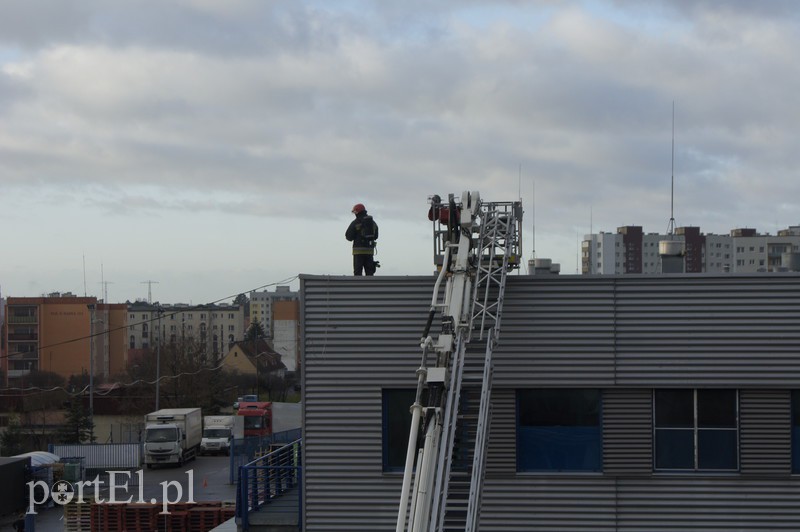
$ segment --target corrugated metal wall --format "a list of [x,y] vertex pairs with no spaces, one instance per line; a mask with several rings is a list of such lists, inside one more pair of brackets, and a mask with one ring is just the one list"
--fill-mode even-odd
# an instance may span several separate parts
[[[657,530],[800,530],[800,483],[790,475],[790,390],[800,386],[800,275],[746,276],[509,277],[500,345],[495,354],[494,410],[481,524],[481,531],[584,530],[644,531]],[[401,474],[382,472],[382,388],[413,388],[420,355],[418,345],[431,295],[433,277],[303,277],[301,283],[305,428],[305,531],[394,531]],[[720,475],[657,475],[652,473],[652,389],[661,387],[728,387],[740,389],[740,473]],[[603,390],[603,474],[586,475],[516,474],[515,389],[553,387],[595,387]]]

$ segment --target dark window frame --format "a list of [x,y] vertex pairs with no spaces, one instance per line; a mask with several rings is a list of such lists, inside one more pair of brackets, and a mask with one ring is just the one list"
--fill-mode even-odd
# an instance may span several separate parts
[[[654,389],[652,397],[652,416],[653,472],[658,473],[739,473],[741,466],[741,429],[740,396],[738,389],[682,388],[680,389]],[[699,393],[721,391],[734,392],[734,409],[735,427],[725,426],[699,425],[700,411],[698,399]],[[692,432],[692,467],[666,467],[658,465],[659,454],[658,443],[658,431],[667,432]],[[658,426],[658,401],[657,397],[659,392],[685,392],[692,391],[692,427],[666,426]],[[733,432],[735,444],[733,451],[735,463],[733,467],[727,468],[702,467],[701,461],[702,445],[700,440],[701,432],[705,435],[715,432]]]
[[800,474],[800,390],[792,390],[790,401],[790,414],[791,446],[792,459],[791,470],[792,474]]
[[[599,388],[522,388],[515,391],[516,412],[515,432],[516,436],[516,469],[517,473],[552,474],[602,473],[603,469],[603,390]],[[592,407],[592,411],[580,413],[581,422],[573,421],[562,425],[544,424],[522,424],[523,410],[521,403],[527,394],[537,393],[552,394],[576,392],[596,394],[596,404]],[[577,465],[573,458],[571,466],[562,457],[560,465],[542,466],[540,460],[533,459],[533,464],[528,454],[536,451],[527,447],[532,444],[541,444],[543,448],[555,449],[555,443],[539,440],[535,434],[531,437],[522,435],[526,427],[533,430],[537,427],[546,431],[554,429],[567,433],[572,429],[583,430],[582,440],[585,445],[581,450],[577,446],[572,450],[584,453],[583,465]],[[543,461],[553,464],[560,460],[544,458]],[[586,424],[587,418],[592,418],[593,424]]]
[[[414,402],[416,395],[416,388],[383,388],[381,392],[382,426],[382,472],[387,473],[402,473],[405,469],[405,464],[412,417],[410,409]],[[418,450],[423,439],[421,433],[418,437]],[[422,407],[427,405],[423,396]],[[420,433],[422,430],[422,424],[420,424]]]

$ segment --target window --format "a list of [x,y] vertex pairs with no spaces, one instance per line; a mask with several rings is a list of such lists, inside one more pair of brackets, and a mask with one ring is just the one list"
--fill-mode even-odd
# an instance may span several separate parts
[[791,402],[792,434],[791,438],[792,444],[792,473],[800,473],[800,391],[796,390],[791,393]]
[[233,331],[235,330],[235,326],[233,325],[229,325],[229,331]]
[[136,339],[134,335],[131,335],[129,339],[129,348],[131,349],[135,349],[135,341]]
[[517,390],[517,471],[602,471],[602,445],[600,415],[601,409],[601,391],[594,389],[537,389],[535,390]]
[[[392,472],[400,472],[404,471],[412,417],[410,410],[411,405],[415,403],[416,389],[384,389],[382,393],[382,425],[383,471]],[[421,423],[417,449],[421,448],[424,438]],[[427,403],[427,392],[423,392],[421,403],[424,407]]]
[[412,415],[409,408],[414,402],[416,391],[412,389],[392,390],[383,390],[382,405],[383,471],[404,471],[405,462]]
[[704,471],[734,471],[738,469],[738,395],[736,390],[705,390],[676,389],[672,390],[656,390],[654,395],[655,413],[655,470]]

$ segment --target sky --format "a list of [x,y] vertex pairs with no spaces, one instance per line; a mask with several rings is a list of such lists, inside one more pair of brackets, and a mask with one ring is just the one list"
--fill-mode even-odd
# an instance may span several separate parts
[[734,227],[753,227],[764,233],[800,224],[800,152],[797,133],[800,120],[800,10],[794,1],[710,1],[405,0],[401,2],[269,0],[4,0],[0,32],[0,286],[3,296],[36,296],[55,291],[94,295],[113,303],[151,298],[164,303],[211,303],[304,274],[348,275],[352,272],[350,244],[343,238],[353,204],[363,202],[380,227],[378,275],[424,275],[433,272],[431,228],[427,219],[428,197],[477,189],[486,201],[524,201],[523,247],[526,257],[551,258],[565,274],[576,274],[580,239],[586,234],[640,224],[646,232],[666,232],[670,218],[672,175],[676,226],[699,226],[704,233],[726,234]]

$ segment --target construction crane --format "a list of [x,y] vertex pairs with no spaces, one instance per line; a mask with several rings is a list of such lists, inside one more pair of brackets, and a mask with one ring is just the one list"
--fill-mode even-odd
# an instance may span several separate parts
[[[483,202],[478,192],[464,191],[459,202],[450,194],[446,204],[437,196],[432,196],[429,214],[434,226],[434,256],[439,271],[434,287],[428,318],[421,340],[422,358],[418,372],[415,402],[411,407],[412,418],[396,528],[397,532],[473,532],[478,530],[486,451],[491,409],[492,353],[498,340],[507,273],[519,267],[521,252],[522,202]],[[466,349],[475,336],[486,342],[483,354]],[[438,313],[442,329],[435,337],[430,332]],[[418,448],[419,434],[424,434],[422,445]]]

